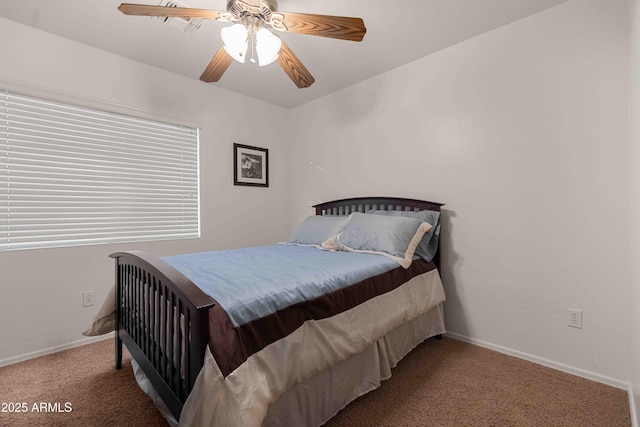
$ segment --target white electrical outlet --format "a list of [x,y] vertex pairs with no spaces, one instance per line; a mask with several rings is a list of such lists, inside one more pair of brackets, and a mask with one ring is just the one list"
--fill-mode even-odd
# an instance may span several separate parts
[[571,327],[578,328],[582,329],[582,317],[583,315],[582,310],[574,309],[568,309],[568,320],[567,325]]
[[87,307],[95,305],[94,300],[94,291],[86,291],[82,293],[83,299],[83,307]]

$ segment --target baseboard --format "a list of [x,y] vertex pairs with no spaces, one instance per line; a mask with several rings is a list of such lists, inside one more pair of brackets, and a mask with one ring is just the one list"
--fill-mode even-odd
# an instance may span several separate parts
[[630,383],[628,387],[629,402],[631,419],[631,423],[632,427],[640,427],[638,424],[638,415],[636,405],[635,403],[636,401],[633,387]]
[[511,349],[461,335],[451,332],[447,332],[446,336],[462,341],[522,359],[564,372],[608,385],[617,388],[625,390],[629,390],[629,383],[573,367],[528,354]]
[[66,344],[41,350],[34,352],[12,357],[0,360],[0,367],[6,366],[50,354],[73,348],[108,339],[113,339],[113,335],[109,334],[108,336],[104,335],[102,336],[83,338],[83,339]]

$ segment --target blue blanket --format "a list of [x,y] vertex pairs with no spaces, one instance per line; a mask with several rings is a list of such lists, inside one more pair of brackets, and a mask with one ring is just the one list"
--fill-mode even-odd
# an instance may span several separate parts
[[242,249],[206,252],[166,257],[161,258],[182,273],[207,294],[216,300],[226,311],[235,327],[273,313],[290,305],[311,299],[356,283],[372,276],[384,273],[398,267],[396,262],[383,256],[346,252],[330,252],[311,247],[281,244],[277,245]]

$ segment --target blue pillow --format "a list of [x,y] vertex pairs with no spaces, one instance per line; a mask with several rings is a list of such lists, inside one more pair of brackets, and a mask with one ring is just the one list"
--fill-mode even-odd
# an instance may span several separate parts
[[350,219],[346,216],[320,216],[314,215],[305,219],[294,232],[287,242],[302,245],[320,245],[328,239],[338,234],[344,229]]
[[431,229],[431,225],[416,218],[397,216],[367,215],[362,213],[351,213],[349,221],[344,230],[337,236],[323,243],[323,247],[331,249],[345,250],[355,252],[371,253],[383,255],[393,259],[405,268],[409,267],[412,261],[415,250],[423,235]]
[[401,216],[415,218],[419,219],[432,225],[432,229],[424,235],[420,243],[416,249],[415,254],[427,261],[431,261],[437,252],[439,239],[440,226],[439,222],[440,218],[440,212],[428,210],[420,211],[406,211],[384,210],[371,210],[366,213],[368,214],[394,216]]

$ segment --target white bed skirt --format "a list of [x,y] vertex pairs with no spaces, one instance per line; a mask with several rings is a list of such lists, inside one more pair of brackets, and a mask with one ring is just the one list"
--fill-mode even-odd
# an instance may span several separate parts
[[327,370],[319,373],[285,392],[269,409],[263,423],[264,426],[319,426],[326,422],[355,399],[379,387],[382,381],[391,377],[391,370],[408,353],[427,338],[445,333],[443,308],[441,303],[428,312],[398,327],[361,352]]

